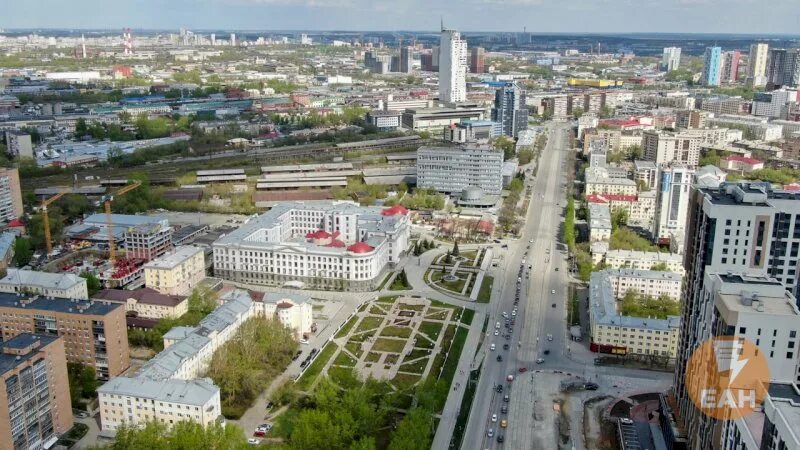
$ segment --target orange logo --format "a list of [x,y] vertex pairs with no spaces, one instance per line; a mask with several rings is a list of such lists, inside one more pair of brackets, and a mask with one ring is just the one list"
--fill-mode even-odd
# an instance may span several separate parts
[[705,342],[693,353],[687,365],[685,382],[689,396],[699,410],[711,417],[722,420],[736,419],[748,415],[760,406],[767,394],[770,380],[768,362],[758,347],[747,339],[726,336],[712,339]]

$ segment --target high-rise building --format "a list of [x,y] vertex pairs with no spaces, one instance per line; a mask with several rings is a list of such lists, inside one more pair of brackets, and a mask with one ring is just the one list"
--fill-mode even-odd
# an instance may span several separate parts
[[724,52],[722,56],[722,65],[720,77],[720,81],[723,83],[733,83],[737,81],[738,77],[738,71],[741,55],[738,50]]
[[643,159],[653,161],[657,164],[663,164],[678,163],[693,167],[698,166],[700,155],[700,148],[703,141],[703,136],[698,132],[685,130],[680,132],[673,132],[649,130],[642,133],[642,143],[641,145],[644,157]]
[[214,33],[210,33],[212,34],[210,36],[211,46],[215,46],[216,44],[216,37]]
[[720,47],[707,47],[704,54],[704,61],[703,70],[701,76],[701,83],[710,86],[720,86],[720,79],[722,64],[722,52]]
[[528,111],[525,107],[525,96],[524,91],[515,84],[510,83],[496,90],[494,106],[492,110],[492,121],[501,124],[504,136],[517,137],[519,131],[527,129],[528,121]]
[[767,64],[767,86],[772,89],[787,86],[798,86],[800,83],[800,49],[770,49]]
[[755,43],[750,46],[747,74],[747,82],[752,86],[760,87],[766,85],[767,81],[766,75],[768,55],[768,44],[764,43]]
[[20,184],[19,173],[17,168],[0,168],[0,223],[7,223],[22,216],[23,212],[23,207]]
[[0,379],[3,387],[0,391],[0,450],[49,448],[58,440],[58,436],[68,431],[73,425],[64,341],[54,335],[22,333],[15,337],[0,343]]
[[6,139],[6,150],[7,154],[17,157],[24,157],[33,158],[34,156],[31,135],[27,133],[15,131],[6,131],[5,135]]
[[400,49],[400,57],[399,72],[404,73],[410,73],[412,68],[412,47],[406,46],[402,46]]
[[694,171],[683,165],[675,165],[659,168],[658,186],[656,198],[655,213],[655,219],[653,223],[653,235],[654,239],[663,243],[669,242],[673,246],[680,248],[683,244],[687,216],[689,207],[690,193]]
[[668,72],[678,69],[680,64],[681,51],[681,47],[668,47],[663,49],[662,63],[662,69]]
[[451,103],[466,102],[466,81],[467,59],[467,42],[463,39],[458,31],[445,29],[442,26],[440,41],[439,64],[439,97],[440,101]]
[[485,69],[485,52],[484,48],[480,47],[474,47],[471,49],[470,62],[470,72],[476,74],[480,73],[484,73]]
[[230,36],[230,46],[236,46],[236,35],[235,33],[231,33]]

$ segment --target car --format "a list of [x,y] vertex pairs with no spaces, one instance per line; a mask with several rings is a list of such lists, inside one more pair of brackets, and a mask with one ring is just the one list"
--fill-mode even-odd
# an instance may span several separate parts
[[521,283],[522,281],[521,277],[518,277],[517,283]]
[[494,351],[496,348],[496,346],[493,342],[490,346],[490,351]]
[[247,441],[248,444],[253,445],[259,445],[261,441],[259,439],[253,438],[249,438]]
[[508,334],[506,336],[505,334],[505,339],[508,340],[510,340],[511,336],[512,335]]
[[79,418],[89,418],[90,416],[87,412],[83,411],[77,411],[76,413],[75,411],[75,416]]
[[551,294],[555,294],[557,292],[555,290],[551,290]]
[[497,414],[493,414],[491,418],[491,422],[496,423],[498,419]]
[[503,345],[503,349],[505,350],[509,350],[510,347],[508,343],[504,344]]
[[293,361],[298,359],[302,352],[301,350],[298,350],[292,358]]
[[497,355],[496,359],[498,362],[502,362],[503,358],[502,359],[502,355]]
[[501,384],[497,384],[496,388],[496,392],[498,392],[499,393],[503,391],[503,385]]
[[515,379],[514,378],[513,374],[509,374],[506,379],[507,382],[511,382]]
[[508,410],[508,406],[506,405],[502,405],[501,408],[501,413],[503,414],[507,414]]
[[552,334],[548,334],[547,336],[547,340],[549,341],[553,341],[553,336]]
[[309,361],[307,359],[302,362],[301,362],[300,366],[301,368],[305,368],[309,363]]
[[507,395],[504,395],[503,401],[504,403],[508,403],[510,400],[510,399],[509,395],[505,394]]
[[537,358],[536,362],[537,364],[541,364],[544,363],[544,359],[542,358]]
[[549,355],[550,351],[549,349],[545,349],[543,352],[544,355]]
[[519,373],[523,373],[527,372],[528,369],[525,367],[520,367],[518,370]]
[[494,335],[494,336],[498,336],[499,334],[499,330],[495,330]]
[[589,382],[585,384],[584,387],[587,390],[596,390],[600,387],[599,386],[597,383]]
[[503,244],[502,247],[504,249],[508,249],[508,245],[507,244]]
[[529,242],[531,244],[535,241],[532,239],[530,239]]
[[495,327],[497,329],[501,328],[500,327],[500,323],[501,322],[497,321]]
[[508,318],[508,313],[504,311],[503,310],[502,315],[504,318]]
[[556,266],[555,271],[559,271],[559,268],[557,267]]
[[[272,401],[268,401],[265,408],[268,410],[272,409],[274,407],[274,403]],[[268,425],[271,429],[271,425],[267,424],[264,425]]]
[[499,244],[502,242],[498,239],[496,239],[492,242]]
[[265,437],[266,435],[266,430],[256,430],[253,435],[253,436],[258,437]]
[[497,437],[497,442],[499,443],[503,443],[504,441],[504,436],[499,434]]
[[556,308],[556,303],[553,303],[551,306],[554,308]]
[[508,421],[505,419],[503,419],[500,423],[500,427],[503,428],[507,428],[508,424]]
[[494,430],[491,428],[489,428],[487,432],[487,436],[491,438],[492,437],[494,436]]

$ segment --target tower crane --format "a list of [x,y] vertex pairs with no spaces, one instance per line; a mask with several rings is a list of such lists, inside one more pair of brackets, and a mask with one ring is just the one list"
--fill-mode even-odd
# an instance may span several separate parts
[[46,199],[42,199],[41,208],[43,219],[44,234],[47,253],[47,257],[51,254],[53,250],[52,245],[52,240],[48,212],[48,206],[62,197],[68,193],[69,193],[69,190],[62,190],[62,191]]
[[115,195],[117,196],[122,195],[135,189],[141,185],[141,181],[134,181],[133,183],[125,186],[110,194],[103,196],[102,200],[104,204],[104,209],[106,216],[108,234],[109,256],[109,260],[113,268],[116,261],[116,251],[113,232],[113,227],[111,207]]

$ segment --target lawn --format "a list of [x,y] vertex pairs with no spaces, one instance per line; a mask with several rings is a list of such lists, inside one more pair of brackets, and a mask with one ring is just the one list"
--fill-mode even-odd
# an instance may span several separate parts
[[346,336],[350,331],[358,320],[358,316],[355,316],[350,319],[341,329],[335,336],[335,338],[340,338]]
[[402,274],[398,274],[395,278],[392,283],[389,287],[389,290],[394,291],[410,290],[411,288],[404,276]]
[[381,336],[393,337],[406,338],[410,337],[411,333],[411,329],[406,327],[388,326],[382,329]]
[[375,342],[371,350],[371,351],[388,352],[398,353],[402,351],[405,345],[405,340],[392,339],[386,338],[378,338]]
[[354,367],[357,361],[351,357],[347,354],[341,351],[334,360],[333,364],[336,365],[350,367]]
[[392,304],[393,303],[397,300],[398,296],[382,296],[377,299],[377,302],[384,303]]
[[425,349],[421,349],[415,348],[405,357],[404,362],[409,361],[422,357],[426,357],[430,355],[430,351]]
[[431,349],[434,347],[434,343],[427,338],[424,334],[419,333],[415,335],[416,339],[414,346],[416,348]]
[[461,323],[468,325],[471,325],[474,317],[475,311],[471,309],[465,308],[462,314],[460,319]]
[[418,330],[428,336],[431,340],[435,342],[439,335],[443,326],[442,323],[435,322],[423,321],[419,326]]
[[400,371],[418,374],[422,374],[428,362],[428,358],[424,358],[414,362],[401,365],[399,369]]
[[441,288],[454,292],[458,294],[461,294],[466,284],[466,278],[462,278],[462,276],[469,276],[459,272],[455,275],[459,278],[455,281],[449,282],[445,281],[441,281],[443,274],[439,271],[435,271],[431,273],[431,281]]
[[449,353],[445,362],[441,378],[446,380],[449,386],[455,373],[461,353],[465,344],[468,333],[468,330],[462,327],[458,327],[451,345]]
[[449,311],[445,310],[440,310],[438,309],[434,310],[433,308],[429,308],[428,313],[425,317],[426,319],[441,320],[445,320]]
[[361,346],[358,342],[348,341],[345,345],[345,349],[346,349],[355,356],[360,358],[363,353],[362,349],[361,351]]
[[376,305],[373,305],[370,307],[369,314],[379,315],[383,315],[387,312],[380,307]]
[[380,358],[381,354],[372,352],[368,352],[364,360],[367,362],[378,362]]
[[403,303],[402,303],[398,305],[398,308],[402,310],[409,310],[419,312],[423,311],[425,307],[424,305],[414,305]]
[[357,328],[355,332],[360,332],[370,330],[374,330],[380,326],[384,319],[381,317],[373,317],[367,316],[362,319]]
[[339,347],[335,343],[329,342],[322,350],[296,383],[299,390],[306,390],[311,387],[311,386],[329,360]]
[[399,390],[405,390],[410,388],[420,381],[421,377],[422,376],[416,375],[398,373],[391,381]]
[[494,280],[492,276],[485,275],[482,282],[477,299],[477,303],[489,303],[491,298],[491,293],[493,285]]

